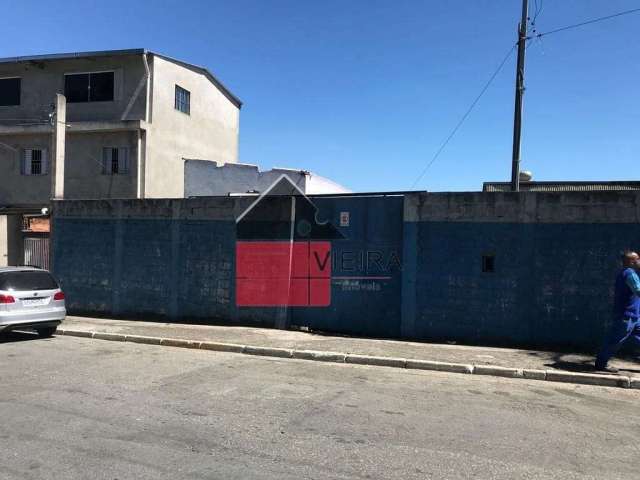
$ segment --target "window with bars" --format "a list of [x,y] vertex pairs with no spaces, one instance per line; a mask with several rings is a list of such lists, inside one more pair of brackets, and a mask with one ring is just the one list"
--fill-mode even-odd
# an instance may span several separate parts
[[103,174],[110,175],[125,174],[129,174],[129,148],[125,147],[105,147],[103,150]]
[[175,109],[189,115],[190,113],[190,92],[175,84]]
[[48,158],[46,149],[27,148],[23,150],[21,165],[21,174],[29,176],[46,175],[48,172]]

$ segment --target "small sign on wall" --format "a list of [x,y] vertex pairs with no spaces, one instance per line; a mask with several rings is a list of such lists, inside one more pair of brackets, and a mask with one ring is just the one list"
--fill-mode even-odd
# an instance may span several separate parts
[[340,227],[348,227],[350,223],[350,212],[340,212]]

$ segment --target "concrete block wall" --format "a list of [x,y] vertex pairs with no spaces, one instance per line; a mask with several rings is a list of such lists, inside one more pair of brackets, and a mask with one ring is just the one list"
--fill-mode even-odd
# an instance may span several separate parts
[[197,200],[163,200],[69,201],[55,202],[53,209],[53,269],[67,293],[69,312],[91,315],[109,315],[132,318],[206,319],[210,321],[230,321],[236,317],[233,305],[232,274],[234,266],[235,223],[232,202],[226,198],[211,200],[205,205]]
[[[532,193],[488,193],[412,194],[400,197],[318,197],[319,217],[336,224],[342,212],[351,212],[351,227],[340,227],[346,238],[332,241],[335,268],[332,277],[332,304],[324,309],[296,307],[285,313],[294,324],[366,336],[391,336],[411,339],[512,346],[565,347],[594,350],[611,320],[612,283],[619,267],[618,254],[624,248],[640,248],[640,195],[634,192]],[[186,319],[214,323],[274,326],[282,308],[238,308],[235,304],[235,219],[254,198],[213,197],[189,199],[159,200],[61,201],[53,205],[53,267],[68,295],[71,313],[142,318]],[[339,266],[346,259],[360,258],[361,252],[376,251],[376,260],[398,253],[402,269],[390,269],[389,278],[353,280],[354,272],[342,272]],[[482,255],[494,256],[494,272],[482,272]],[[397,314],[387,320],[379,315],[386,307]],[[376,294],[385,300],[374,302]]]
[[67,309],[72,313],[95,315],[107,315],[115,313],[113,306],[114,288],[114,275],[116,263],[115,248],[115,222],[107,218],[86,219],[82,218],[55,218],[51,242],[53,260],[52,269],[67,292]]
[[[549,347],[569,347],[590,350],[596,348],[611,320],[613,282],[619,267],[619,253],[626,248],[640,249],[639,196],[632,192],[612,192],[568,193],[519,193],[418,194],[405,197],[405,259],[403,311],[403,336],[425,340],[451,340],[468,343]],[[495,272],[482,272],[482,255],[494,255]]]

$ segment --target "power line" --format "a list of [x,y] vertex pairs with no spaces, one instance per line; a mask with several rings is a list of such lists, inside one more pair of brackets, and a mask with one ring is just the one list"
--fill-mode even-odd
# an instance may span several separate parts
[[535,33],[537,30],[536,24],[538,17],[542,11],[543,7],[543,0],[540,0],[540,3],[538,3],[538,0],[534,0],[535,4],[535,12],[532,19],[530,19],[530,23],[532,28],[532,33]]
[[[418,177],[413,183],[411,187],[413,189],[426,173],[431,166],[437,159],[450,141],[455,135],[486,91],[516,48],[517,44],[512,46],[496,70],[475,99],[448,136],[440,146],[430,161]],[[620,12],[610,15],[593,19],[559,28],[527,37],[526,40],[537,39],[541,39],[541,37],[576,28],[629,14],[640,12],[640,8]],[[543,7],[543,1],[541,0],[539,4],[536,0],[535,12],[533,17],[532,26],[535,26],[535,23]]]
[[507,53],[497,68],[486,83],[478,95],[456,125],[449,135],[438,149],[430,161],[418,177],[412,184],[411,189],[413,189],[423,177],[431,166],[437,159],[441,153],[465,121],[481,98],[487,90],[503,67],[517,46],[513,45]]
[[532,20],[531,21],[531,26],[535,29],[537,19],[541,12],[543,8],[543,0],[540,0],[540,2],[538,5],[538,0],[534,0],[535,4],[535,12]]
[[576,28],[587,25],[606,20],[621,16],[630,14],[640,12],[640,7],[635,9],[629,10],[606,16],[597,18],[583,22],[566,26],[546,32],[540,33],[533,36],[527,38],[528,41],[533,38],[537,38]]
[[24,121],[49,121],[41,117],[38,118],[0,118],[0,122],[9,121],[13,122]]

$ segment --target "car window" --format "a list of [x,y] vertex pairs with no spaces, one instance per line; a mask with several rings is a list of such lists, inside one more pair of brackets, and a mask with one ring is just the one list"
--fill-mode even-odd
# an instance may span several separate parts
[[15,271],[0,273],[0,290],[9,291],[42,290],[49,290],[59,288],[55,279],[47,271]]

